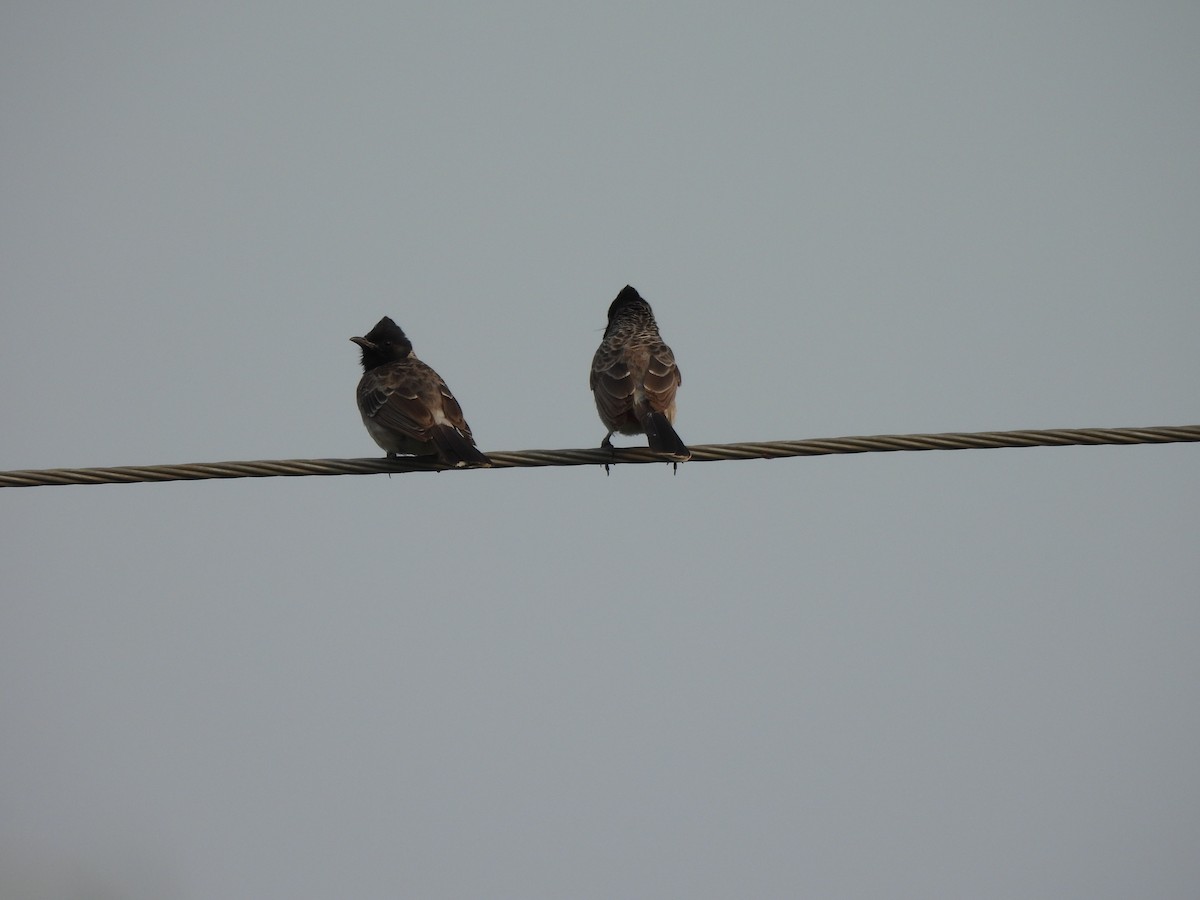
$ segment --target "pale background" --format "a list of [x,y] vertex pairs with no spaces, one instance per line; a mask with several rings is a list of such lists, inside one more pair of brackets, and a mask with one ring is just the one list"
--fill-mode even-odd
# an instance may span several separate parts
[[[541,470],[23,489],[0,491],[0,898],[729,898],[1195,898],[1200,878],[1200,447],[1179,445],[874,455],[713,464]],[[604,436],[587,390],[587,369],[613,295],[630,282],[651,302],[683,368],[678,430],[691,443],[926,431],[1200,423],[1200,5],[1193,3],[791,3],[87,4],[38,1],[0,8],[1,469],[379,455],[354,410],[357,350],[347,339],[391,314],[456,391],[483,449],[593,447]]]

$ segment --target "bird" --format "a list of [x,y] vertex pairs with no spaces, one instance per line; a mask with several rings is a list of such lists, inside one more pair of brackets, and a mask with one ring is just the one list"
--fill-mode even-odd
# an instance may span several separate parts
[[663,341],[650,306],[631,285],[621,290],[608,309],[605,335],[592,361],[590,384],[600,418],[608,430],[600,448],[612,449],[611,434],[646,434],[650,449],[677,461],[689,460],[691,453],[672,426],[676,411],[676,392],[681,383],[681,376],[672,351]]
[[400,453],[437,457],[442,463],[455,468],[492,465],[490,459],[476,448],[472,433],[455,398],[442,378],[431,368],[414,355],[412,344],[403,331],[391,318],[384,316],[367,335],[349,338],[361,348],[361,360],[364,373],[357,386],[357,404],[368,433],[390,458]]

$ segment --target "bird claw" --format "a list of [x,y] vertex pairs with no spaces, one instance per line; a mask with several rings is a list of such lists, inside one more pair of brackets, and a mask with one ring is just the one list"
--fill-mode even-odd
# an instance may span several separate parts
[[[608,449],[615,463],[615,448],[611,441],[611,433],[602,440],[600,447],[600,449]],[[604,463],[604,469],[607,477],[610,473],[610,463]]]

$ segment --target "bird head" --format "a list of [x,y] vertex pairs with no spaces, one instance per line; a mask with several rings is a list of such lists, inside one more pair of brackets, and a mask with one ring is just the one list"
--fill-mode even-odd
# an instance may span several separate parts
[[403,359],[411,354],[413,348],[411,343],[401,328],[389,317],[385,316],[364,336],[349,339],[359,345],[362,352],[362,364],[365,371],[387,363]]
[[627,285],[620,292],[610,305],[607,316],[610,325],[616,320],[632,314],[648,318],[653,322],[653,316],[650,306],[638,293],[632,286]]

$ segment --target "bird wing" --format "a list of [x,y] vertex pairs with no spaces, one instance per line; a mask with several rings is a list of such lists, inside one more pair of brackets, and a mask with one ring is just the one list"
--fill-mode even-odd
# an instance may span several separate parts
[[442,413],[446,420],[469,439],[473,437],[459,404],[444,381],[430,369],[437,381],[438,391]]
[[681,375],[672,351],[665,343],[658,342],[649,346],[643,385],[650,409],[656,412],[666,412],[673,409],[676,391],[681,382]]
[[410,357],[402,363],[374,371],[375,378],[363,380],[359,387],[359,398],[363,411],[382,426],[399,431],[419,441],[430,441],[428,430],[438,422],[438,413],[467,436],[471,435],[459,405],[443,380],[435,371],[420,361]]
[[633,396],[637,386],[635,376],[624,353],[619,348],[615,349],[602,345],[594,357],[590,378],[590,383],[601,418],[607,424],[617,423],[632,410]]

